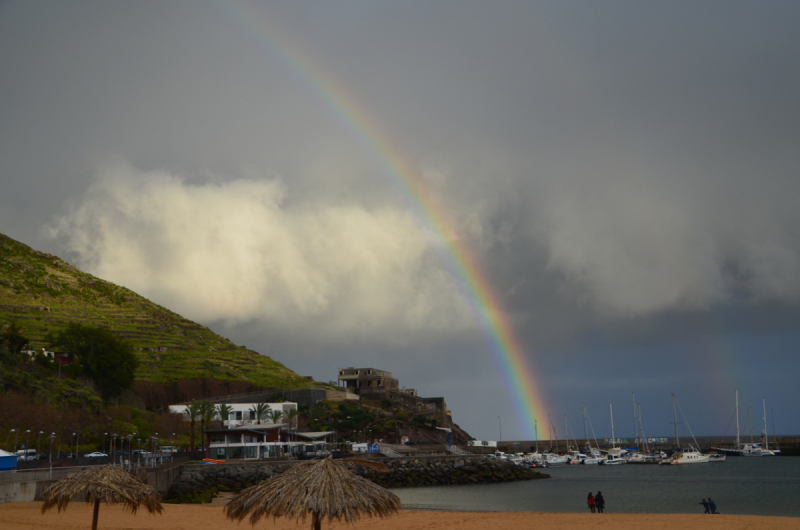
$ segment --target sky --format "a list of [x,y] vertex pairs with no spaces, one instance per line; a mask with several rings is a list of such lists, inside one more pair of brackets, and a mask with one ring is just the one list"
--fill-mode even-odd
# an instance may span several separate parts
[[685,414],[679,421],[697,435],[734,434],[734,392],[738,389],[742,423],[761,433],[765,399],[770,433],[800,433],[797,376],[800,371],[800,7],[797,2],[598,2],[326,1],[274,2],[166,2],[0,2],[0,232],[115,282],[319,381],[336,380],[338,367],[372,367],[386,370],[424,396],[444,396],[456,422],[477,439],[522,440],[583,432],[583,403],[598,439],[610,436],[609,402],[614,404],[615,434],[632,438],[635,400],[648,437],[672,434],[672,393]]

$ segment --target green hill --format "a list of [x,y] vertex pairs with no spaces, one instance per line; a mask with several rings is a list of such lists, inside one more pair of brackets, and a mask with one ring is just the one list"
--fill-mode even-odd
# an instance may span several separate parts
[[310,382],[277,362],[217,335],[207,328],[184,318],[126,289],[83,272],[55,256],[39,252],[0,233],[0,329],[5,328],[11,320],[15,321],[38,351],[47,346],[43,336],[70,322],[80,322],[107,327],[131,344],[141,363],[135,379],[156,383],[168,383],[183,379],[210,378],[228,381],[245,381],[264,387],[300,388],[310,386]]

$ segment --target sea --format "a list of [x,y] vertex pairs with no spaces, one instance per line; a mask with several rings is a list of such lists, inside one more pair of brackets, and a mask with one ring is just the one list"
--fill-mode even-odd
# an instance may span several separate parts
[[800,517],[800,457],[779,456],[775,457],[729,457],[723,462],[679,466],[629,464],[614,466],[580,465],[549,468],[542,470],[552,476],[548,479],[503,483],[456,486],[438,486],[391,489],[400,498],[405,510],[513,512],[589,512],[586,502],[587,494],[602,491],[608,513],[703,513],[702,499],[711,497],[722,514],[760,515]]

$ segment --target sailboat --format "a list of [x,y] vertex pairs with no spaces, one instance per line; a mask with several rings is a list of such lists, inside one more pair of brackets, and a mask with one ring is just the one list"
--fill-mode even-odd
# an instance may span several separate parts
[[587,446],[585,451],[586,455],[582,462],[585,465],[595,465],[603,463],[604,459],[599,449],[592,426],[592,433],[595,440],[595,447],[592,447],[589,441],[588,430],[588,415],[584,402],[583,407],[583,413],[584,419],[585,435],[587,442]]
[[[667,458],[659,462],[660,464],[675,465],[679,465],[703,463],[709,462],[709,456],[703,454],[699,451],[694,446],[690,445],[686,448],[681,448],[679,439],[677,418],[676,411],[676,397],[672,393],[673,407],[673,413],[675,428],[676,444],[677,448],[676,452],[671,455]],[[693,440],[695,438],[692,433]],[[697,444],[696,439],[694,444]]]
[[[728,456],[742,456],[744,453],[740,438],[739,413],[738,398],[738,389],[735,392],[735,405],[736,427],[736,441],[733,449],[714,447],[711,448],[723,457]],[[710,461],[720,460],[720,457],[712,457]],[[755,456],[750,451],[747,456]],[[749,449],[753,448],[751,443]],[[752,414],[751,419],[752,421]]]
[[626,463],[626,461],[622,456],[622,450],[616,447],[614,430],[613,411],[612,403],[609,403],[611,423],[612,447],[607,452],[607,456],[605,460],[600,463],[603,465],[620,465]]

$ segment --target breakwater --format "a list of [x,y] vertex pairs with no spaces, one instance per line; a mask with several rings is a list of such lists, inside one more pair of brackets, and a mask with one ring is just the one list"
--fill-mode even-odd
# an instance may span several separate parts
[[[545,478],[550,476],[530,469],[523,468],[507,461],[477,457],[432,457],[381,459],[389,468],[388,473],[354,467],[354,472],[384,487],[494,483]],[[294,461],[271,462],[265,461],[212,465],[189,464],[184,466],[169,490],[168,498],[189,498],[198,492],[207,491],[213,488],[235,491],[248,487],[285,471],[300,462]]]

